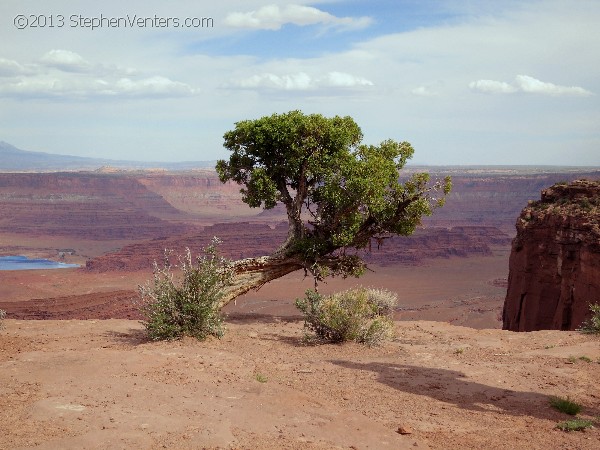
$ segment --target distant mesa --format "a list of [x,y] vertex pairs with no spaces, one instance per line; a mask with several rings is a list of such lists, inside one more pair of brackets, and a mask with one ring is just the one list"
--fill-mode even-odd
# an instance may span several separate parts
[[103,173],[113,173],[119,170],[147,170],[152,169],[175,170],[190,170],[215,166],[216,161],[193,161],[170,163],[172,162],[153,162],[118,160],[72,156],[22,150],[4,141],[0,141],[0,171],[8,172],[13,171],[19,172],[36,171],[65,171],[88,170],[97,170]]
[[100,173],[118,173],[123,172],[123,169],[115,168],[117,167],[107,166],[103,166],[95,170],[95,172]]
[[546,329],[573,330],[579,327],[589,314],[589,303],[600,302],[600,181],[579,181],[559,183],[542,191],[541,200],[530,203],[521,213],[516,223],[517,235],[513,241],[509,265],[508,289],[503,311],[503,328],[512,331],[530,331]]

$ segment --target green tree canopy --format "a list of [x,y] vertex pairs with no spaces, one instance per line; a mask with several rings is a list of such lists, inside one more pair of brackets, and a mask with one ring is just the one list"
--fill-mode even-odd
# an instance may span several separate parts
[[234,181],[242,186],[243,201],[251,207],[273,208],[279,203],[285,204],[289,225],[288,237],[274,256],[302,261],[302,266],[318,278],[326,274],[358,275],[365,266],[357,254],[348,255],[346,250],[366,248],[372,238],[380,239],[394,235],[408,235],[414,232],[422,217],[431,214],[435,208],[441,206],[451,187],[450,178],[429,185],[430,177],[427,173],[415,173],[402,182],[399,173],[415,152],[409,143],[386,140],[377,145],[366,145],[361,143],[363,136],[360,128],[351,117],[324,117],[319,114],[304,115],[300,110],[235,123],[235,129],[224,134],[224,146],[232,152],[228,161],[220,160],[216,166],[221,182]]

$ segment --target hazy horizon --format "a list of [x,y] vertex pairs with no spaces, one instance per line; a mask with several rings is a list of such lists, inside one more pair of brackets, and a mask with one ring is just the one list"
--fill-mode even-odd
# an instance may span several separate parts
[[[600,170],[600,165],[575,165],[553,164],[421,164],[413,162],[409,160],[404,168],[429,167],[448,168],[489,169],[531,169],[535,168],[542,169],[570,169],[574,170],[581,169],[586,170],[590,169],[595,170]],[[205,163],[198,169],[209,170],[215,168],[205,164],[216,163],[218,159],[210,160],[167,161],[142,159],[138,160],[132,159],[116,159],[85,157],[74,155],[59,154],[41,151],[32,151],[18,148],[7,142],[0,139],[0,154],[2,149],[2,144],[7,145],[25,153],[44,154],[52,157],[56,156],[60,157],[87,158],[91,160],[99,159],[103,159],[107,162],[123,163],[158,164],[173,165],[182,164]],[[131,168],[135,170],[159,169],[162,167],[158,166],[156,167],[139,169]],[[4,170],[0,166],[0,173]]]

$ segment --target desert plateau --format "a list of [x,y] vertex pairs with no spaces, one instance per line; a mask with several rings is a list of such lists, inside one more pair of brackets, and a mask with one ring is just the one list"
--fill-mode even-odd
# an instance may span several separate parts
[[392,238],[364,254],[371,270],[359,279],[328,279],[320,288],[325,294],[357,285],[383,287],[398,294],[394,339],[376,348],[357,344],[304,345],[302,318],[293,301],[313,284],[300,270],[241,296],[225,307],[227,332],[222,339],[151,342],[145,336],[136,304],[137,286],[152,278],[152,261],[161,259],[164,249],[200,251],[216,235],[223,241],[222,252],[232,260],[271,253],[286,235],[284,210],[254,211],[242,203],[237,185],[221,184],[210,169],[192,172],[122,171],[22,173],[0,173],[0,255],[23,255],[79,264],[79,268],[0,272],[0,308],[8,313],[0,332],[1,448],[98,448],[327,449],[331,448],[530,449],[596,449],[600,444],[598,427],[568,434],[554,428],[568,417],[549,406],[551,396],[568,397],[583,405],[582,417],[597,421],[600,414],[600,340],[574,331],[549,330],[521,333],[500,330],[508,280],[508,262],[518,213],[546,187],[562,180],[598,177],[598,172],[512,168],[432,168],[434,177],[452,172],[454,187],[445,207],[426,220],[413,236]]

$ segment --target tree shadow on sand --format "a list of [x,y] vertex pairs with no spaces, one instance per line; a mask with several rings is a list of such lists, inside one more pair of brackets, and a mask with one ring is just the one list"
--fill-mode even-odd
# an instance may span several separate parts
[[228,323],[242,324],[255,323],[293,323],[303,320],[301,315],[290,316],[277,316],[272,314],[268,314],[251,312],[234,312],[225,314],[225,322]]
[[149,338],[145,329],[136,329],[132,328],[125,332],[107,331],[104,335],[109,338],[122,344],[126,344],[132,346],[136,346],[147,343],[154,342]]
[[[480,412],[506,414],[514,416],[530,416],[555,421],[565,419],[564,414],[559,413],[552,408],[549,403],[550,394],[546,395],[536,392],[529,392],[491,386],[472,381],[464,373],[452,370],[380,362],[362,363],[340,360],[332,360],[331,363],[348,369],[373,372],[377,374],[379,382],[399,391],[422,396],[426,396],[439,401],[453,404],[457,407],[462,409]],[[600,409],[585,407],[584,413],[596,416],[600,413]],[[497,373],[497,380],[502,381],[502,373]]]

